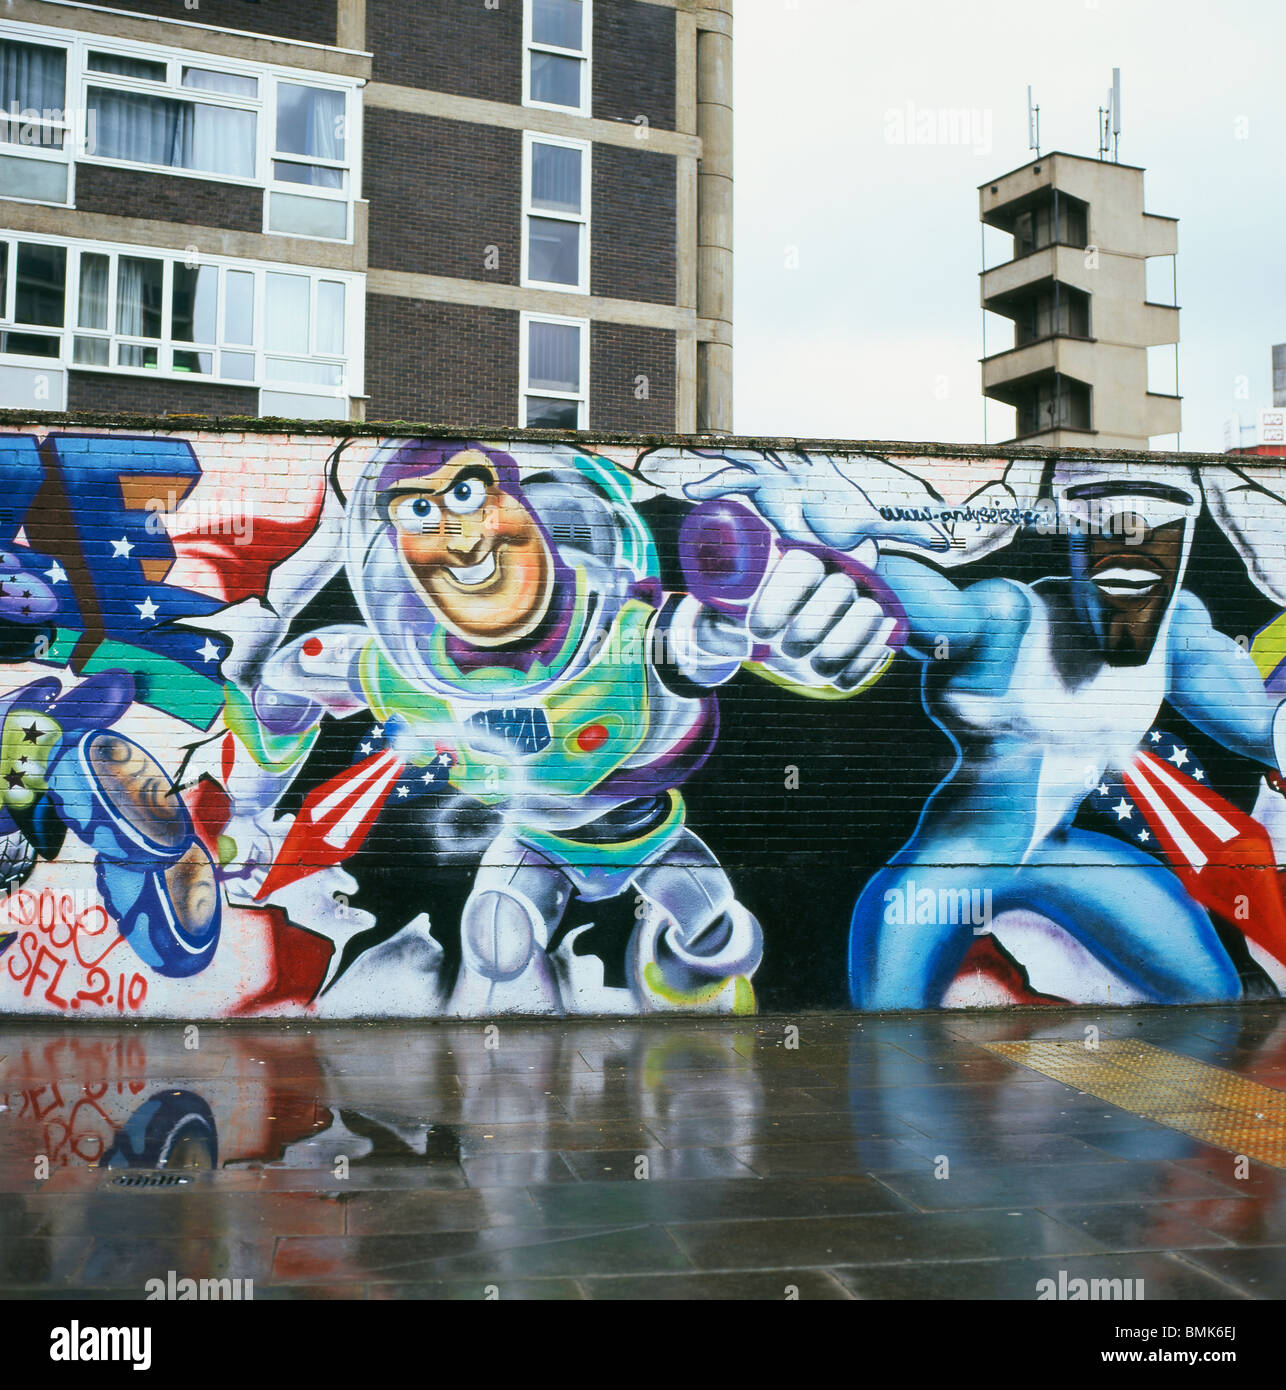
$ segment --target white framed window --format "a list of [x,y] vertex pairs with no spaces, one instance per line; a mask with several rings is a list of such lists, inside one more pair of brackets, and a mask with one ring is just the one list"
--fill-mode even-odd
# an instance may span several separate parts
[[[32,200],[71,203],[74,162],[124,167],[258,186],[264,190],[264,232],[351,242],[353,202],[359,197],[360,88],[354,80],[214,57],[197,52],[0,21],[0,90],[8,115],[0,121],[0,138],[19,131],[19,140],[0,139],[0,190],[30,188]],[[9,168],[26,156],[15,180]]]
[[524,132],[522,285],[589,293],[591,143]]
[[216,257],[190,258],[185,252],[5,232],[0,235],[0,364],[10,358],[56,360],[67,368],[189,380],[193,377],[337,398],[363,394],[364,276]]
[[524,0],[524,40],[523,105],[589,115],[591,111],[592,14],[590,0]]
[[520,315],[520,427],[583,429],[588,428],[589,320],[525,313]]

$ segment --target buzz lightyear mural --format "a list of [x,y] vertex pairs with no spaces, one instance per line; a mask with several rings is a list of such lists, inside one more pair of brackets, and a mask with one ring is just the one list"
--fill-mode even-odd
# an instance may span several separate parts
[[558,440],[6,430],[0,440],[0,1012],[83,1017],[488,1017],[1205,1000],[1278,996],[1286,987],[1286,656],[1285,479],[1277,467],[1141,458],[955,454]]

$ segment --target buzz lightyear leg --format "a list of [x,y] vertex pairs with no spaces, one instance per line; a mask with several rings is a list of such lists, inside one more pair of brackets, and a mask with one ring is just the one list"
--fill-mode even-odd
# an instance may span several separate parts
[[732,981],[736,986],[726,1004],[737,1012],[754,1007],[748,981],[762,959],[763,939],[758,921],[735,897],[732,884],[709,848],[686,827],[655,862],[642,869],[633,879],[634,887],[660,911],[650,915],[635,935],[633,957],[635,989],[649,1008],[697,1007]]
[[562,918],[572,886],[556,865],[513,836],[505,833],[492,842],[484,855],[461,919],[462,963],[449,1012],[470,1016],[504,1012],[557,1013],[560,1009],[560,995],[545,953],[550,934]]

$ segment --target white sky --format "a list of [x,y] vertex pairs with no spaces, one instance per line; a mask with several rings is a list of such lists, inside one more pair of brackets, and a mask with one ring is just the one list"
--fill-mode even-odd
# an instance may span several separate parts
[[[738,0],[735,15],[735,428],[738,433],[969,442],[982,440],[980,258],[977,184],[1028,162],[1025,89],[1030,82],[1041,108],[1041,149],[1096,156],[1096,115],[1117,65],[1122,69],[1121,161],[1144,167],[1147,211],[1179,218],[1178,290],[1184,449],[1222,450],[1225,419],[1271,405],[1271,345],[1286,338],[1286,4],[1271,0],[1153,0]],[[888,114],[908,107],[975,111],[979,147],[892,143]],[[1009,437],[1013,412],[994,405],[987,410],[991,442]],[[989,321],[988,352],[1010,344],[996,336]]]

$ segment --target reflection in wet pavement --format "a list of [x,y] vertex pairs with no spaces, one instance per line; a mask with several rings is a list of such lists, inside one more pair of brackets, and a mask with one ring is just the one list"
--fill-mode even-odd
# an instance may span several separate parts
[[[0,1295],[142,1298],[148,1279],[252,1278],[255,1298],[1034,1298],[1041,1278],[1142,1278],[1148,1298],[1280,1298],[1286,1289],[1286,1172],[1209,1144],[1010,1061],[981,1045],[1034,1038],[1138,1040],[1281,1091],[1286,1083],[1286,1012],[1260,1004],[1239,1008],[781,1019],[384,1026],[227,1025],[66,1029],[0,1021]],[[1282,1127],[1282,1107],[1270,1106],[1263,1125]]]

